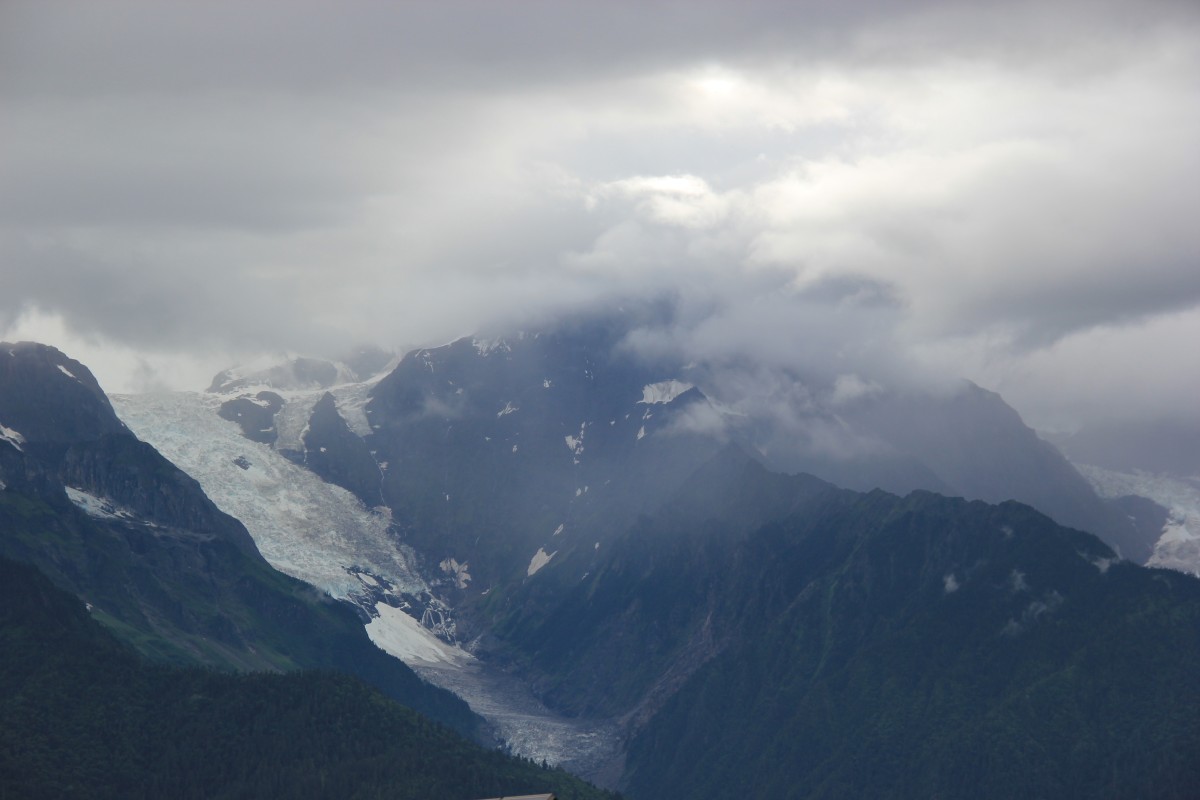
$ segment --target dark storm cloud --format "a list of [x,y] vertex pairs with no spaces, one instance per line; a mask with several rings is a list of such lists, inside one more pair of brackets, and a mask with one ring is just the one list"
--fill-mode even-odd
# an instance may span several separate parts
[[[5,5],[1,86],[8,92],[100,94],[132,90],[170,94],[226,89],[283,91],[304,96],[348,88],[416,93],[452,89],[496,91],[518,84],[558,84],[622,74],[635,75],[697,59],[752,61],[784,56],[797,60],[843,59],[888,62],[969,54],[1018,63],[1034,59],[1093,61],[1093,69],[1103,69],[1103,50],[1160,28],[1196,24],[1193,4],[1186,2],[999,2],[980,8],[954,2],[882,0],[849,4],[765,1],[731,4],[722,0],[593,3],[546,0],[497,3],[486,0],[393,4],[354,2],[336,4],[298,0],[203,3],[110,0],[68,3],[9,2]],[[1081,53],[1071,41],[1092,41]]]

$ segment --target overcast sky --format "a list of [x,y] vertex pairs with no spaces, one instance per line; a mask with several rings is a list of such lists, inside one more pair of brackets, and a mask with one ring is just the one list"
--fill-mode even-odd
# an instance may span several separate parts
[[1200,6],[1193,2],[900,3],[326,2],[3,2],[0,6],[0,337],[48,340],[91,366],[107,389],[198,388],[229,362],[279,352],[331,354],[362,341],[397,348],[444,342],[475,330],[668,292],[681,303],[677,327],[644,335],[643,346],[730,355],[753,353],[775,364],[832,370],[871,382],[962,375],[1000,392],[1035,425],[1060,428],[1105,415],[1196,415],[1200,376]]

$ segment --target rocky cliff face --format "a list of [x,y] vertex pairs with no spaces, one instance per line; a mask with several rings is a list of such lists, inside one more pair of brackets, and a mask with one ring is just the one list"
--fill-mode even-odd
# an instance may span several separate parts
[[108,500],[144,522],[177,529],[185,529],[228,542],[249,559],[263,562],[251,538],[237,521],[220,512],[204,494],[197,483],[157,453],[151,446],[137,440],[119,419],[89,369],[54,348],[32,343],[0,344],[0,420],[11,430],[19,431],[22,441],[20,450],[30,469],[44,473],[65,486]]
[[356,496],[369,508],[381,505],[383,501],[381,485],[382,472],[363,439],[352,432],[348,424],[339,414],[333,395],[326,392],[314,406],[307,429],[302,439],[304,446],[303,464],[328,482],[345,488]]

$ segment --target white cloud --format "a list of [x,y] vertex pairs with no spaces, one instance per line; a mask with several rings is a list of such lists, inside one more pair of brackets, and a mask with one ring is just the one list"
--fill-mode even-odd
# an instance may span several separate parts
[[1001,391],[1043,422],[1120,409],[1183,414],[1200,384],[1200,365],[1187,352],[1200,302],[1200,231],[1191,219],[1200,203],[1199,15],[1190,3],[859,4],[836,9],[823,4],[543,4],[525,15],[482,2],[399,6],[254,3],[222,6],[108,1],[59,7],[11,2],[0,42],[0,110],[7,123],[0,173],[1,324],[70,343],[101,360],[143,363],[173,385],[224,353],[299,350],[328,354],[361,339],[397,347],[442,341],[514,317],[539,318],[621,298],[670,294],[681,304],[677,329],[641,333],[639,346],[707,353],[730,362],[752,351],[770,365],[817,371],[831,390],[838,376],[855,376],[866,385],[965,374]]
[[[0,328],[0,341],[35,341],[53,344],[70,357],[86,365],[93,373],[103,390],[109,393],[147,392],[177,388],[181,386],[198,389],[207,386],[213,375],[239,357],[232,352],[182,352],[172,349],[158,351],[144,347],[133,347],[96,334],[79,334],[59,315],[32,308],[22,312],[8,325]],[[282,360],[287,354],[277,353],[275,360]]]
[[693,175],[670,175],[666,176],[638,176],[602,184],[588,198],[588,206],[594,208],[601,198],[615,195],[632,200],[637,215],[653,223],[684,228],[711,228],[724,222],[728,217],[733,198],[715,193],[703,179]]

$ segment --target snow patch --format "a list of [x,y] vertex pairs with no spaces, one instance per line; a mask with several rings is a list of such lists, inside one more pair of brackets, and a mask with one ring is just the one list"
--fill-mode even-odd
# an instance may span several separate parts
[[557,551],[547,554],[543,548],[539,548],[532,558],[527,569],[527,576],[532,576],[544,567],[556,555]]
[[56,365],[57,369],[65,375],[70,378],[77,381],[79,380],[76,376],[62,365]]
[[564,530],[565,524],[560,523],[553,533],[552,536],[557,536],[561,534]]
[[75,487],[66,487],[66,492],[72,503],[93,518],[114,520],[129,521],[137,519],[136,515],[131,511],[118,505],[109,499],[97,496]]
[[943,580],[945,593],[950,594],[956,592],[960,587],[960,585],[953,573],[945,575]]
[[552,384],[551,380],[547,378],[543,380],[543,389],[547,389],[551,388]]
[[515,412],[519,410],[519,406],[515,406],[511,401],[506,402],[506,406],[497,413],[497,419]]
[[458,589],[467,589],[472,577],[469,572],[469,564],[466,562],[459,562],[453,558],[445,558],[438,564],[442,572],[452,577]]
[[645,437],[646,433],[644,425],[639,428],[639,430],[636,435],[636,440],[640,440]]
[[567,435],[564,438],[566,445],[573,455],[575,464],[579,464],[579,457],[584,453],[584,438],[587,424],[586,422],[581,424],[578,436]]
[[657,404],[669,403],[685,392],[693,388],[693,385],[672,379],[670,380],[647,385],[643,387],[643,396],[639,403],[652,405]]
[[0,441],[6,442],[14,447],[19,451],[23,452],[22,444],[26,441],[23,435],[17,431],[0,424]]

